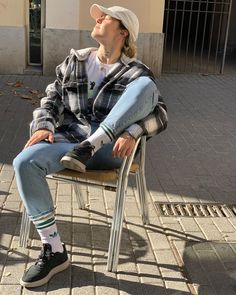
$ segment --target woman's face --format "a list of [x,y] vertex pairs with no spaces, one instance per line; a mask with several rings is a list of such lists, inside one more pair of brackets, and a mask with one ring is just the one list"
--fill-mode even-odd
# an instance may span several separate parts
[[96,20],[96,24],[91,34],[92,38],[93,38],[97,41],[102,44],[108,44],[120,42],[124,42],[123,41],[125,37],[128,33],[128,31],[120,28],[120,21],[108,15],[103,14],[102,16],[97,19]]

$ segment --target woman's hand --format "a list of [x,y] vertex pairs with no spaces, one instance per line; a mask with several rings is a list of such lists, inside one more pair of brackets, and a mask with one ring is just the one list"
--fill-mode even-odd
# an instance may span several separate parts
[[46,129],[41,129],[39,130],[38,130],[34,133],[33,134],[27,142],[24,148],[31,146],[43,140],[47,140],[48,142],[53,143],[54,139],[54,136],[52,132]]
[[117,140],[113,148],[113,154],[112,152],[113,157],[116,157],[123,158],[126,156],[130,156],[135,146],[136,141],[135,140],[128,132],[124,132]]

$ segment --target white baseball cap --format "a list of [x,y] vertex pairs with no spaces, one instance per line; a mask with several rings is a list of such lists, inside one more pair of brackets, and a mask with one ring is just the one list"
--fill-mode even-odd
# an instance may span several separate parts
[[139,21],[136,15],[130,10],[126,8],[118,6],[114,6],[109,8],[106,8],[102,6],[97,4],[93,4],[90,8],[90,13],[93,19],[95,19],[95,20],[100,17],[103,13],[119,20],[120,20],[125,27],[129,32],[129,36],[130,40],[134,42],[136,41],[138,37],[139,27]]

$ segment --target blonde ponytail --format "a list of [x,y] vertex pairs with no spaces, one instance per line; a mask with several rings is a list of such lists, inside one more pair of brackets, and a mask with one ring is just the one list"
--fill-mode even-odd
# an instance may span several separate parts
[[[130,58],[136,57],[137,55],[137,48],[135,44],[135,43],[130,41],[129,35],[125,38],[124,44],[122,50],[123,53]],[[121,21],[119,21],[120,29],[125,30],[127,30],[128,32],[129,33],[129,32],[123,24]]]
[[136,57],[137,53],[137,48],[135,44],[135,43],[132,42],[132,44],[129,40],[129,38],[128,36],[125,40],[124,47],[123,45],[122,51],[125,55],[131,58]]

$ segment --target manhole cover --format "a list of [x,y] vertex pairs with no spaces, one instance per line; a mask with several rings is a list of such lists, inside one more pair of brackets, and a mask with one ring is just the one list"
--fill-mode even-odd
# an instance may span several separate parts
[[236,205],[230,205],[214,203],[180,203],[160,202],[154,202],[156,208],[160,216],[173,216],[196,217],[236,217]]

